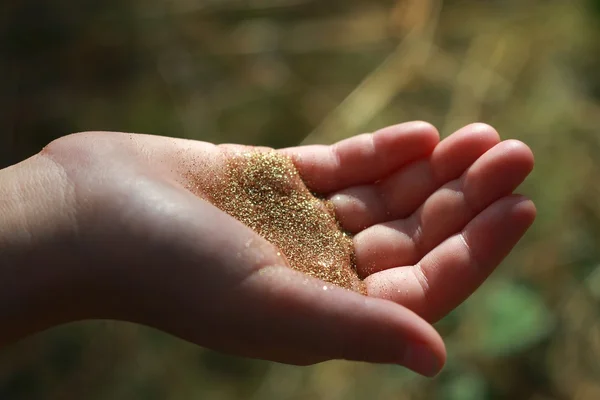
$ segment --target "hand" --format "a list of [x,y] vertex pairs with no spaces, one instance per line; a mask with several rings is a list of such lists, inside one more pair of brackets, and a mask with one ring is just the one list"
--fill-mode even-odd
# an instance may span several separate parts
[[457,306],[479,286],[510,251],[533,222],[536,212],[533,203],[522,196],[512,194],[532,170],[534,162],[531,150],[524,144],[515,140],[501,141],[496,131],[485,124],[474,124],[463,128],[439,143],[438,133],[429,124],[414,122],[380,130],[372,135],[364,135],[345,140],[331,147],[313,146],[288,150],[296,156],[296,161],[313,190],[329,193],[344,228],[353,233],[359,274],[366,279],[369,296],[391,300],[412,310],[430,322],[435,322]]
[[[411,123],[385,129],[372,135],[358,136],[333,146],[313,146],[281,150],[291,156],[312,190],[331,195],[344,226],[355,233],[359,272],[366,278],[370,298],[339,288],[323,291],[323,284],[288,268],[276,249],[245,226],[187,191],[184,171],[192,166],[199,177],[213,175],[231,147],[153,136],[110,133],[77,134],[56,141],[27,165],[52,165],[58,172],[50,187],[60,187],[58,200],[61,217],[48,228],[50,219],[29,216],[27,225],[43,248],[68,249],[44,258],[54,269],[43,293],[37,293],[38,302],[60,315],[46,318],[46,325],[82,318],[107,318],[127,320],[153,326],[204,346],[230,353],[296,364],[308,364],[336,358],[401,364],[428,376],[437,373],[446,358],[442,341],[433,328],[408,307],[430,320],[443,315],[467,297],[513,246],[532,221],[535,211],[531,202],[508,196],[531,169],[532,157],[528,149],[517,141],[500,144],[494,130],[481,126],[468,127],[437,145],[437,133],[427,124]],[[457,279],[450,287],[440,286],[440,280]],[[497,181],[495,185],[484,185],[489,179]],[[419,238],[415,245],[405,238]]]

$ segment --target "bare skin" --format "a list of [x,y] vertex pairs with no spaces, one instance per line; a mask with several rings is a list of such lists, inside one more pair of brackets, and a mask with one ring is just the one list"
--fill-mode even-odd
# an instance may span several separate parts
[[501,142],[495,130],[483,124],[469,125],[439,143],[438,131],[426,123],[412,122],[351,138],[331,146],[309,146],[278,150],[292,157],[310,189],[331,197],[344,228],[353,233],[359,273],[365,280],[369,296],[333,287],[323,290],[324,283],[289,269],[275,248],[247,227],[187,190],[182,171],[190,166],[211,175],[232,147],[155,136],[96,132],[71,135],[55,141],[37,155],[0,172],[0,340],[0,346],[64,322],[100,318],[125,320],[152,326],[202,346],[237,355],[302,365],[337,359],[399,364],[431,377],[441,370],[446,358],[443,341],[431,325],[466,299],[489,275],[515,245],[536,217],[532,201],[512,193],[533,168],[533,155],[527,146],[515,140]]

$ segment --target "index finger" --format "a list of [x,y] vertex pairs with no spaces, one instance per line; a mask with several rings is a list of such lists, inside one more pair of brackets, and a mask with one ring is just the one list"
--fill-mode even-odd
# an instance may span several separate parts
[[433,150],[439,141],[439,133],[430,123],[415,121],[387,127],[370,134],[363,134],[344,140],[332,145],[315,145],[287,148],[279,151],[292,157],[303,179],[309,188],[316,192],[325,194],[352,186],[375,182],[385,177],[404,165],[421,158],[428,156]]

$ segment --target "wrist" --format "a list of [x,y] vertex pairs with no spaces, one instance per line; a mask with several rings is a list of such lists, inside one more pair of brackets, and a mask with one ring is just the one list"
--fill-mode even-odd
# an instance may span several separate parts
[[74,218],[74,200],[68,181],[60,167],[50,159],[39,155],[0,171],[0,324],[3,328],[0,332],[0,345],[55,325],[83,317],[81,304],[78,300],[78,291],[82,290],[77,274],[72,273],[82,264],[75,247],[76,225]]

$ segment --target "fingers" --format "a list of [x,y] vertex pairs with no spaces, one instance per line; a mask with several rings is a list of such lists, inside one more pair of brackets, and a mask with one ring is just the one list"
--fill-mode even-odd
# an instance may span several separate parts
[[428,156],[438,143],[439,135],[436,129],[428,123],[422,122],[410,122],[385,128],[374,133],[359,135],[342,141],[330,146],[313,145],[280,150],[292,157],[302,177],[312,191],[325,194],[348,187],[372,182],[383,178],[402,166],[420,158]]
[[365,280],[369,295],[390,300],[409,308],[429,321],[435,321],[461,303],[481,284],[506,256],[533,222],[536,212],[535,207],[531,201],[520,196],[509,196],[498,200],[469,223],[461,233],[452,236],[429,253],[414,266],[394,268],[371,275]]
[[342,359],[377,363],[400,364],[426,376],[434,376],[442,367],[445,360],[444,345],[438,333],[427,323],[408,309],[380,299],[366,297],[300,274],[288,268],[272,267],[255,274],[245,282],[243,290],[255,294],[244,303],[239,315],[250,315],[249,322],[259,321],[260,326],[244,330],[244,338],[251,344],[245,343],[244,348],[264,348],[273,349],[269,357],[278,361],[295,364],[303,364],[330,359]]
[[420,256],[427,253],[448,237],[459,231],[473,218],[491,204],[502,197],[511,194],[525,179],[533,169],[534,161],[532,152],[526,145],[518,141],[510,140],[499,144],[489,151],[472,165],[460,179],[450,182],[431,196],[410,219],[414,220],[411,225],[418,225],[419,236],[415,238],[416,246],[420,251]]
[[497,199],[510,194],[521,184],[533,168],[533,154],[527,146],[519,141],[509,140],[499,144],[487,152],[468,168],[461,178],[448,183],[431,195],[415,213],[408,218],[375,225],[356,235],[354,239],[357,256],[357,265],[360,275],[365,276],[371,273],[401,265],[411,265],[415,263],[428,252],[448,237],[458,232],[474,217]]
[[346,230],[355,233],[375,224],[397,218],[403,218],[413,213],[431,193],[447,182],[458,177],[474,162],[483,154],[498,143],[500,139],[497,132],[486,124],[472,124],[461,129],[439,143],[428,158],[412,163],[398,170],[388,177],[375,184],[352,187],[341,191],[332,196],[338,218]]

